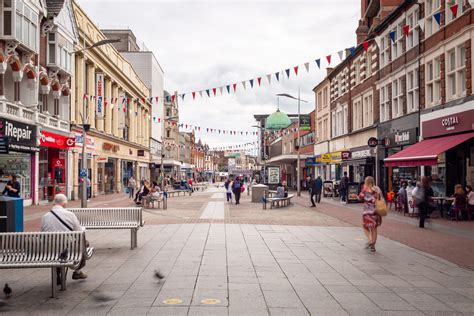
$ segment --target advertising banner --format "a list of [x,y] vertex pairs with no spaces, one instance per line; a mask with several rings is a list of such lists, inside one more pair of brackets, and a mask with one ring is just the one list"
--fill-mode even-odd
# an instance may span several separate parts
[[75,146],[75,138],[69,137],[67,137],[63,135],[53,133],[46,131],[41,131],[40,136],[40,146],[56,148],[63,149],[67,149]]
[[280,181],[280,168],[278,167],[267,167],[268,175],[268,183],[271,184],[278,184]]
[[104,78],[104,74],[102,73],[96,73],[96,100],[97,104],[96,109],[96,116],[101,119],[104,115],[104,106],[103,102],[104,98],[104,83],[105,85]]
[[311,119],[310,115],[300,115],[300,131],[310,131],[311,129]]

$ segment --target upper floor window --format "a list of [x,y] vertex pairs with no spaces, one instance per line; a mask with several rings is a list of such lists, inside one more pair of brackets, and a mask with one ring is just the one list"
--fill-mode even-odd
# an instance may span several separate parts
[[419,44],[419,29],[418,27],[419,13],[418,9],[417,9],[407,15],[407,24],[409,27],[409,33],[407,37],[406,38],[406,44],[407,50],[412,48]]
[[317,106],[318,110],[321,110],[323,101],[322,98],[322,91],[319,91],[317,94],[317,98],[316,103],[317,101]]
[[396,79],[392,82],[392,118],[396,118],[402,115],[403,115],[403,101],[402,96],[403,98],[402,79],[400,78]]
[[71,73],[71,56],[73,49],[72,44],[63,38],[57,33],[52,32],[48,34],[48,64],[58,66],[67,71]]
[[392,40],[392,61],[402,55],[404,51],[402,43],[404,36],[402,28],[404,23],[402,22],[401,22],[391,31],[395,31],[395,38],[393,42]]
[[427,107],[435,105],[439,103],[441,99],[441,90],[440,67],[440,61],[439,57],[429,61],[426,65],[426,87],[427,95],[426,97]]
[[318,141],[322,141],[325,140],[323,134],[323,122],[324,121],[320,120],[318,122],[318,127],[316,133],[317,133],[317,137]]
[[[465,1],[463,0],[446,0],[446,10],[445,8],[446,14],[446,23],[448,23],[454,20],[458,17],[463,14],[463,6]],[[456,9],[457,13],[455,17],[453,13],[453,10],[450,9],[455,5],[457,5]]]
[[363,112],[361,99],[360,98],[353,102],[353,130],[357,130],[363,127]]
[[37,46],[38,20],[38,16],[30,7],[20,0],[16,0],[15,5],[16,5],[15,28],[15,38],[34,51],[37,51]]
[[464,45],[451,49],[447,54],[446,64],[447,74],[447,99],[450,100],[454,99],[458,97],[462,97],[466,95],[466,49]]
[[0,11],[2,15],[3,19],[3,23],[0,24],[0,33],[4,36],[12,36],[12,0],[5,0],[1,2],[0,3]]
[[386,121],[390,119],[390,114],[389,105],[390,107],[389,90],[388,85],[384,85],[386,86],[381,87],[379,91],[380,91],[380,120],[381,122]]
[[323,121],[323,130],[322,134],[323,136],[323,140],[328,140],[329,138],[328,132],[329,132],[328,128],[329,128],[328,122],[328,118],[325,118]]
[[325,107],[329,105],[329,88],[327,87],[325,87],[323,91],[323,107]]
[[380,44],[381,42],[380,55],[380,62],[382,68],[384,66],[387,65],[390,61],[389,47],[390,48],[389,42],[390,40],[388,36],[382,36],[381,39]]
[[362,100],[363,102],[363,123],[362,121],[363,127],[367,127],[373,124],[373,97],[371,93],[369,94],[364,95]]
[[408,72],[406,77],[407,87],[407,113],[410,113],[418,110],[419,104],[419,96],[418,73],[418,69],[414,69],[414,70]]
[[332,112],[332,136],[336,137],[347,133],[348,128],[347,124],[348,114],[348,105],[346,104],[344,105],[338,105],[335,111]]
[[426,0],[425,5],[425,17],[426,15],[425,24],[425,33],[426,37],[430,36],[438,31],[440,27],[433,15],[434,14],[440,11],[441,7],[441,0]]

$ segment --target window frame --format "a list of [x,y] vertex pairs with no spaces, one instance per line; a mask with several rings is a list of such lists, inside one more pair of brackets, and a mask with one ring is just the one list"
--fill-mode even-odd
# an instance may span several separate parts
[[[425,10],[425,39],[431,36],[440,30],[440,27],[434,18],[433,15],[434,14],[441,10],[441,0],[426,0],[424,8]],[[439,5],[435,6],[436,3],[439,3]]]
[[419,18],[419,8],[415,8],[415,9],[407,14],[406,23],[406,25],[409,25],[410,30],[408,36],[406,36],[406,50],[412,49],[418,45],[419,45],[420,35],[418,26]]
[[407,109],[407,114],[417,111],[419,108],[419,77],[418,68],[415,68],[406,72],[406,89]]
[[445,19],[445,23],[446,25],[454,21],[460,17],[464,12],[463,8],[464,4],[464,0],[453,0],[458,6],[457,16],[454,19],[452,12],[448,3],[451,0],[445,0],[445,15],[446,13]]
[[[425,79],[426,77],[425,83],[425,87],[427,92],[425,100],[427,107],[431,107],[437,105],[441,103],[441,84],[440,61],[440,56],[436,56],[428,61],[426,64]],[[430,98],[430,86],[432,91],[432,100],[428,99]],[[432,78],[430,75],[430,65],[432,65]]]
[[[392,81],[392,118],[394,119],[403,116],[403,96],[404,94],[402,84],[402,76],[397,78]],[[395,92],[395,87],[397,88]],[[395,113],[395,109],[397,110]]]
[[380,106],[380,121],[383,122],[390,120],[390,106],[389,90],[389,86],[388,88],[389,83],[384,84],[386,85],[381,86],[379,90]]
[[[466,65],[466,49],[463,43],[454,47],[447,51],[446,66],[445,64],[446,74],[446,99],[450,101],[458,98],[466,96],[467,91],[466,72],[467,72]],[[454,53],[454,65],[451,64],[451,53]],[[452,86],[453,81],[455,86],[453,92]],[[463,57],[462,50],[464,50],[464,61]],[[462,84],[464,80],[464,85]]]

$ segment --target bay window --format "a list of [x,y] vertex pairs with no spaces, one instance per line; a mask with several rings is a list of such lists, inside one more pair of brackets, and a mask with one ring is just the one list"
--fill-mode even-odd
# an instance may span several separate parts
[[4,36],[12,36],[12,0],[3,0],[0,4],[0,11],[1,15],[3,18],[3,22],[0,26],[0,34]]
[[71,56],[73,49],[73,45],[62,37],[59,33],[55,32],[48,33],[48,65],[53,66],[59,67],[68,72],[71,72]]
[[34,51],[37,51],[37,39],[39,18],[37,13],[36,13],[27,5],[21,0],[17,0],[15,3],[16,8],[15,13],[15,38],[23,44]]

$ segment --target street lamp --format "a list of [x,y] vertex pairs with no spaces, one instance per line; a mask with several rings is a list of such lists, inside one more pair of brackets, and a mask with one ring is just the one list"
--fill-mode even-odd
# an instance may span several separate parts
[[298,88],[298,96],[297,98],[285,93],[279,94],[276,95],[279,97],[284,97],[296,100],[298,101],[298,121],[297,140],[297,196],[301,196],[301,183],[300,177],[301,179],[300,160],[300,102],[308,103],[307,101],[300,99],[300,88]]
[[263,174],[263,183],[265,183],[266,173],[266,160],[265,143],[265,137],[264,130],[265,128],[261,126],[257,125],[253,125],[250,127],[254,127],[259,129],[262,137],[263,134],[263,141],[262,145],[263,151],[263,161],[264,165]]
[[[82,175],[81,177],[83,181],[82,183],[82,187],[81,208],[87,208],[87,181],[88,177],[87,164],[86,150],[87,142],[86,140],[87,134],[90,128],[90,124],[86,124],[89,118],[86,114],[87,109],[86,106],[86,102],[83,97],[82,128],[83,128],[82,143],[82,152],[81,171]],[[83,43],[84,48],[73,53],[83,52],[84,56],[84,59],[86,59],[86,51],[97,47],[109,44],[116,43],[121,41],[121,39],[107,39],[101,40],[95,43],[88,47],[85,47],[85,37]]]
[[[165,156],[164,151],[165,147],[164,146],[164,138],[162,134],[162,144],[161,163],[161,169],[160,167],[161,173],[161,188],[163,192],[165,191],[164,182],[164,160]],[[168,121],[180,118],[177,116],[173,116],[175,117],[169,117],[164,119],[164,121]],[[179,143],[179,139],[178,137],[178,141]]]

